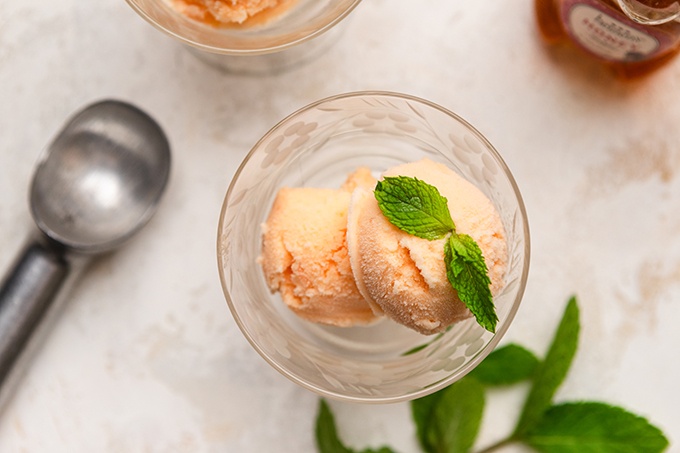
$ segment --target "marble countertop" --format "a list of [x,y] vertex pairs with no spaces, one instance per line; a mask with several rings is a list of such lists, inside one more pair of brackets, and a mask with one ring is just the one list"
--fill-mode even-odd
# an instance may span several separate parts
[[[569,375],[557,395],[558,400],[592,399],[620,405],[653,421],[671,440],[670,451],[680,451],[678,329],[680,314],[680,58],[641,83],[619,83],[598,67],[566,51],[547,51],[538,38],[530,0],[515,2],[437,2],[437,8],[423,9],[420,1],[366,0],[353,12],[342,39],[327,53],[312,62],[279,75],[252,77],[225,74],[205,65],[183,47],[142,20],[123,0],[78,1],[2,0],[0,10],[0,269],[7,270],[33,226],[27,203],[30,180],[38,155],[73,112],[98,99],[113,98],[131,101],[155,117],[170,136],[174,160],[168,194],[150,224],[125,247],[89,266],[70,290],[66,304],[0,420],[0,452],[315,452],[313,432],[318,397],[288,381],[267,365],[240,334],[224,301],[216,269],[215,238],[222,199],[237,166],[253,144],[281,118],[312,101],[341,92],[372,89],[397,91],[423,97],[456,112],[484,133],[505,158],[524,196],[532,235],[532,264],[524,301],[503,343],[518,342],[542,356],[571,294],[579,297],[582,326],[579,350]],[[418,452],[408,404],[370,406],[332,402],[341,434],[355,448],[388,444],[403,453]],[[479,445],[498,439],[513,427],[526,387],[497,393],[490,398]]]

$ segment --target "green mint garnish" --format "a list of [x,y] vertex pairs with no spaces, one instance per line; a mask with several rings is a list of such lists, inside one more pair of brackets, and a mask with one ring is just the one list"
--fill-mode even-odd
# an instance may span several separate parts
[[427,240],[443,239],[450,234],[445,245],[444,257],[448,279],[460,299],[475,317],[478,323],[487,330],[494,333],[498,320],[493,303],[487,266],[480,248],[470,236],[456,233],[456,228],[448,208],[447,199],[433,186],[413,177],[387,177],[377,183],[374,193],[381,211],[390,222],[398,228],[408,233]]
[[493,299],[490,289],[490,281],[487,268],[481,250],[477,244],[470,236],[462,234],[458,235],[454,233],[448,239],[444,246],[446,265],[447,277],[453,288],[457,290],[458,296],[473,314],[480,325],[490,332],[494,332],[498,320],[493,303]]
[[542,417],[544,413],[551,405],[554,395],[566,376],[576,353],[580,328],[579,315],[579,309],[574,296],[568,302],[561,320],[545,358],[537,367],[530,390],[515,430],[515,435],[522,435]]
[[484,386],[472,379],[459,381],[446,388],[437,404],[432,409],[428,425],[425,431],[426,443],[426,451],[441,452],[469,452],[473,447],[481,425],[485,403]]
[[570,402],[551,406],[534,428],[527,433],[524,442],[539,452],[549,453],[554,452],[621,452],[654,453],[664,451],[668,446],[668,441],[660,430],[651,424],[644,418],[629,412],[619,407],[597,402]]
[[454,231],[455,227],[448,208],[447,199],[441,195],[435,187],[415,178],[399,176],[397,177],[387,177],[377,183],[375,191],[375,196],[378,201],[380,209],[390,222],[405,232],[427,240],[443,239],[449,232]]
[[[458,381],[443,389],[411,402],[411,413],[415,426],[416,438],[423,452],[430,453],[451,452],[470,453],[477,442],[488,390],[498,391],[498,387],[530,381],[531,387],[517,429],[491,445],[481,447],[476,453],[501,453],[510,444],[521,444],[541,453],[580,453],[584,452],[613,453],[633,452],[640,453],[661,453],[668,448],[669,442],[661,430],[646,419],[617,406],[601,402],[589,401],[554,403],[554,394],[567,374],[576,350],[580,323],[576,298],[570,298],[546,356],[541,360],[520,345],[510,344],[495,350],[473,371]],[[320,453],[354,453],[340,442],[330,410],[323,401],[317,420],[317,441]],[[387,446],[379,450],[362,450],[361,453],[375,452],[386,453],[393,452]]]

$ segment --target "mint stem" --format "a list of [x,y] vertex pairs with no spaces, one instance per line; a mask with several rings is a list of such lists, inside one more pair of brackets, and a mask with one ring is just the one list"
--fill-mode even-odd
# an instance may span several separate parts
[[517,440],[512,436],[510,436],[489,446],[477,452],[478,453],[490,453],[513,443],[517,442]]

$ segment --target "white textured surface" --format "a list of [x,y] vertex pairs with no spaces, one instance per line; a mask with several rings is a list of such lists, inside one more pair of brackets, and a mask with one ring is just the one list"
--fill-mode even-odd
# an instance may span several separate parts
[[[169,133],[174,157],[170,188],[157,216],[129,245],[91,267],[72,290],[68,304],[0,422],[0,452],[314,452],[313,427],[317,398],[270,369],[242,338],[224,303],[217,275],[214,247],[220,203],[233,173],[252,144],[277,121],[306,103],[340,92],[368,89],[398,90],[432,100],[460,114],[481,130],[505,157],[525,196],[533,240],[532,268],[524,303],[505,341],[517,341],[542,355],[571,293],[579,295],[583,325],[580,349],[569,377],[557,395],[560,400],[595,399],[618,404],[651,418],[672,439],[671,451],[680,451],[678,343],[680,332],[680,59],[640,84],[625,85],[608,79],[596,66],[576,62],[572,55],[547,53],[538,41],[530,2],[439,2],[427,11],[419,1],[366,0],[354,11],[343,39],[321,59],[283,75],[255,78],[224,75],[202,64],[180,46],[136,16],[123,0],[76,1],[4,0],[0,5],[0,269],[6,270],[31,226],[26,195],[37,156],[70,114],[89,103],[108,96],[132,101],[154,116]],[[333,403],[343,437],[355,447],[387,443],[404,453],[417,451],[407,406],[357,406]],[[491,395],[481,443],[496,439],[511,429],[522,395],[521,390]]]

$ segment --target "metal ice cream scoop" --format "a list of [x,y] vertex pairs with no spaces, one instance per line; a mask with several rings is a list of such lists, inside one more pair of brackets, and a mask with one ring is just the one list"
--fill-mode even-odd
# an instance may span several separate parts
[[89,106],[75,114],[46,149],[34,174],[30,194],[30,206],[33,217],[41,233],[29,241],[13,266],[0,285],[0,390],[6,392],[8,376],[72,271],[71,258],[76,255],[89,257],[112,250],[124,242],[145,225],[155,211],[167,183],[170,167],[170,146],[161,128],[151,117],[132,105],[118,101],[106,100]]

